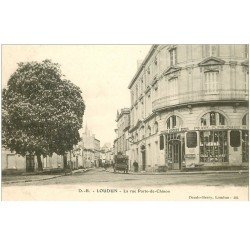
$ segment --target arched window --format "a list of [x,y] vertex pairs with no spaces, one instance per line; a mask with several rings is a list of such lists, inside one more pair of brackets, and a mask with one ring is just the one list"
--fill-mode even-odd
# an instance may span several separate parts
[[226,119],[223,115],[218,112],[212,112],[214,111],[207,113],[204,115],[202,117],[200,121],[201,122],[201,126],[211,126],[222,125],[226,125]]
[[155,122],[154,125],[154,133],[158,133],[158,122]]
[[180,127],[183,123],[180,117],[179,117],[175,115],[172,116],[167,119],[167,129],[171,129],[173,128]]
[[248,118],[249,120],[248,114],[245,114],[242,120],[242,125],[248,126],[248,120],[249,122]]

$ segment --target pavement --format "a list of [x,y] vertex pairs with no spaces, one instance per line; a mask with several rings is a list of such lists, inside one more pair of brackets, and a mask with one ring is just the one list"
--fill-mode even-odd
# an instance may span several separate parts
[[[58,178],[62,177],[66,175],[71,175],[71,173],[66,173],[68,174],[63,173],[62,174],[58,174],[52,175],[51,174],[47,175],[44,174],[40,175],[30,175],[32,174],[27,175],[9,176],[2,176],[2,184],[9,184],[24,183],[35,182],[49,180]],[[77,169],[79,170],[74,170],[73,169],[72,174],[83,173],[88,171],[92,169]]]
[[[238,174],[245,173],[249,173],[249,170],[217,170],[197,171],[170,171],[172,170],[165,172],[148,172],[144,171],[136,172],[130,172],[129,170],[128,174],[137,175],[184,175],[201,174],[213,174],[236,173],[240,173]],[[106,171],[110,172],[114,172],[113,169],[107,169]],[[117,173],[121,173],[123,174],[122,170],[121,172],[117,172]]]

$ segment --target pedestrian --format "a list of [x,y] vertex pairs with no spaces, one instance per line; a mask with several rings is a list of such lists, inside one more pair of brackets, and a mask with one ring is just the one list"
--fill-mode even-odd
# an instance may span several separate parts
[[138,172],[139,166],[136,160],[133,162],[134,171],[137,172]]

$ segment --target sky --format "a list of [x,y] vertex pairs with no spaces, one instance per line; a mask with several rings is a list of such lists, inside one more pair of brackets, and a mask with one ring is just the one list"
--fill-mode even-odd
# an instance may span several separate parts
[[80,133],[84,130],[86,123],[92,134],[95,134],[96,138],[100,140],[102,146],[105,142],[113,144],[115,137],[116,122],[115,122],[117,110],[126,107],[130,107],[130,94],[128,88],[129,84],[136,72],[138,60],[143,60],[150,49],[151,45],[2,45],[2,87],[6,87],[8,80],[11,75],[17,68],[17,63],[31,61],[42,61],[46,59],[50,59],[54,62],[60,64],[62,72],[65,76],[65,78],[70,80],[82,90],[83,96],[86,106],[84,117],[83,128]]

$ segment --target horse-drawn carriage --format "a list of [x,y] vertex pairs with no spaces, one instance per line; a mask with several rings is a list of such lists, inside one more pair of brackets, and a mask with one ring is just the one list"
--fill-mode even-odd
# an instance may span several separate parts
[[120,154],[118,154],[114,156],[114,172],[116,173],[118,171],[123,171],[124,173],[128,173],[128,156]]

